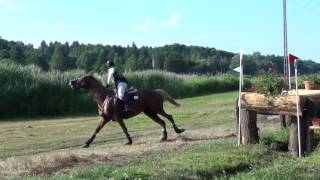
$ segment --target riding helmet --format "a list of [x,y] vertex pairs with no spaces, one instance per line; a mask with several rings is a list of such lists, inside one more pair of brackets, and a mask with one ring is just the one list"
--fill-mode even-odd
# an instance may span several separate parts
[[108,68],[113,67],[115,66],[113,62],[114,61],[108,60],[106,63],[106,67]]

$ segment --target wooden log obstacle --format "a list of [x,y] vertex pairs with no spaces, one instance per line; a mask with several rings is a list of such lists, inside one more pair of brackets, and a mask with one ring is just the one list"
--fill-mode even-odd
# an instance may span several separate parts
[[[297,119],[296,98],[292,91],[290,91],[285,95],[281,95],[274,97],[267,97],[261,94],[256,93],[248,92],[241,93],[240,99],[241,105],[241,121],[240,132],[238,132],[238,139],[240,135],[240,144],[254,144],[259,142],[259,136],[257,124],[257,114],[270,115],[281,115],[286,118],[287,125],[290,129],[288,147],[289,151],[295,155],[299,155],[298,136],[298,124]],[[309,128],[312,124],[312,119],[315,113],[315,102],[320,102],[320,90],[299,90],[299,106],[301,146],[301,154],[304,156],[312,151],[313,143],[313,131]],[[239,113],[238,98],[235,104],[236,109],[237,131],[239,127]]]

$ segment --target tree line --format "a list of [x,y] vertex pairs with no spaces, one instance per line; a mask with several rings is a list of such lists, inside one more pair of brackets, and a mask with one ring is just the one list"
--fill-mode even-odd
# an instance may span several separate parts
[[[87,72],[93,71],[98,72],[104,71],[104,65],[107,60],[113,60],[117,66],[126,71],[134,71],[152,69],[163,70],[178,73],[216,74],[221,73],[225,73],[239,66],[239,54],[213,48],[196,46],[188,46],[181,44],[173,44],[160,47],[153,47],[143,46],[139,48],[133,43],[125,47],[113,45],[89,44],[83,44],[76,41],[70,43],[50,42],[42,41],[39,47],[35,48],[32,44],[25,44],[21,42],[4,40],[0,36],[0,59],[13,62],[24,65],[33,64],[38,66],[46,71],[53,70],[65,71],[75,69],[81,69]],[[267,55],[262,55],[258,51],[244,56],[244,74],[253,75],[271,68],[279,72],[283,72],[283,56]],[[320,71],[320,64],[310,60],[299,61],[299,74],[315,73]]]

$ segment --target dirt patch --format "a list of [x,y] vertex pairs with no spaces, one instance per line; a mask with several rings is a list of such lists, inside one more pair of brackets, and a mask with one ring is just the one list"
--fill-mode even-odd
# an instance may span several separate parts
[[62,174],[68,173],[71,171],[78,170],[93,164],[121,164],[126,161],[131,160],[152,154],[161,153],[170,153],[170,151],[181,148],[181,147],[193,144],[206,142],[209,143],[219,139],[227,138],[235,136],[234,132],[229,129],[222,129],[215,132],[208,130],[200,132],[198,131],[188,131],[182,135],[178,135],[171,138],[168,142],[160,143],[157,137],[140,138],[132,146],[126,146],[119,142],[116,142],[112,144],[105,144],[94,145],[87,149],[77,148],[73,148],[59,151],[43,153],[34,155],[7,158],[7,159],[0,161],[0,176],[8,177],[17,176],[47,175]]

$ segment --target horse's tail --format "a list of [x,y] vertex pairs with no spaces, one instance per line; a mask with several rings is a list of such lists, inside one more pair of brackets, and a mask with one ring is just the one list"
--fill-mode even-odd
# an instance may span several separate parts
[[157,90],[153,90],[155,91],[162,96],[164,101],[166,101],[166,100],[170,102],[172,104],[176,106],[180,106],[180,104],[175,101],[174,98],[173,98],[165,91],[161,89],[155,89]]

